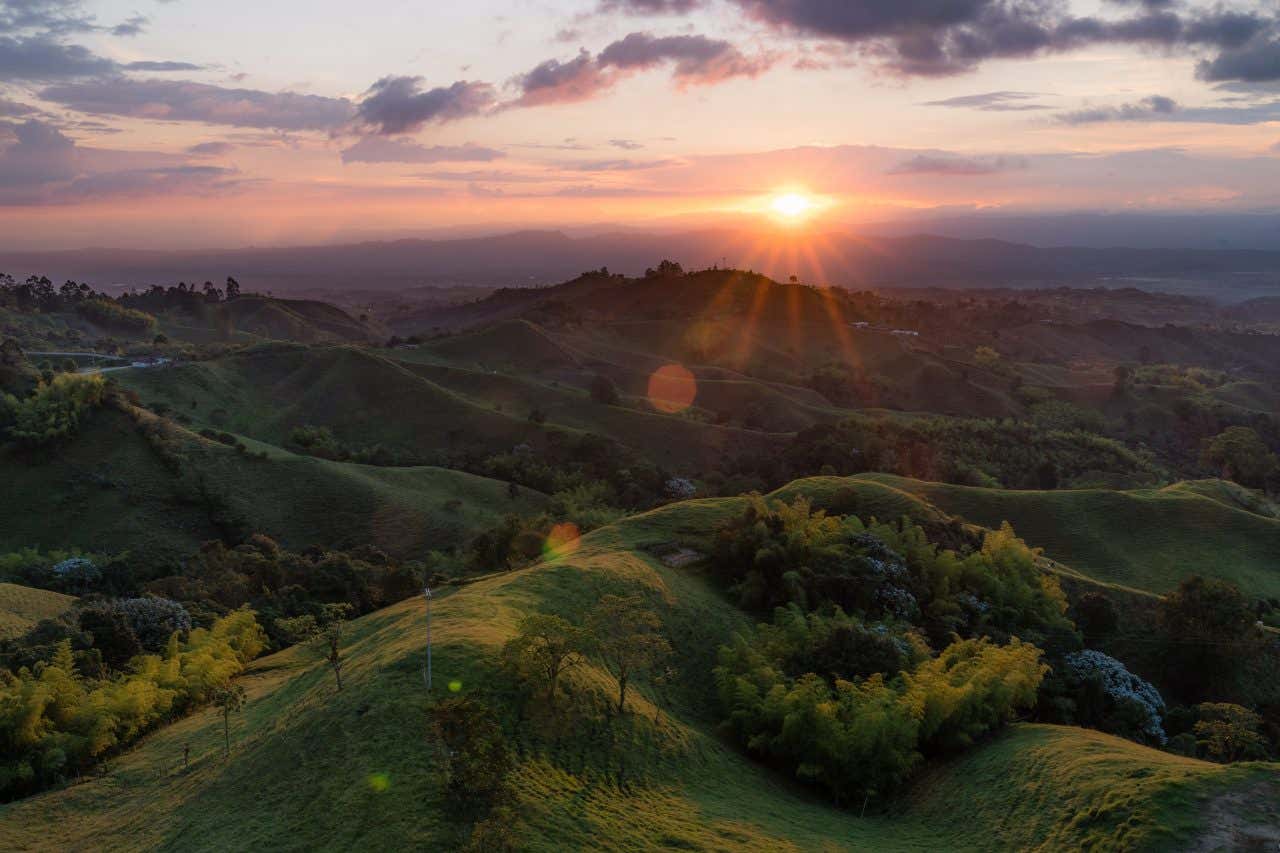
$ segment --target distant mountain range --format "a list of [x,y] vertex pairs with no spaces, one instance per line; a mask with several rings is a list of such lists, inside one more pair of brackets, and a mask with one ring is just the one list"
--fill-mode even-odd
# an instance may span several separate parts
[[20,277],[39,272],[60,281],[69,277],[99,286],[137,286],[222,280],[233,274],[246,288],[283,293],[318,287],[393,289],[426,284],[471,284],[479,286],[528,286],[559,282],[588,269],[603,267],[633,275],[667,257],[695,269],[717,264],[759,271],[785,282],[791,274],[806,282],[858,288],[905,286],[980,286],[1095,283],[1106,277],[1122,277],[1244,282],[1263,291],[1280,286],[1280,250],[1045,247],[988,239],[962,239],[932,235],[884,236],[782,229],[752,231],[703,229],[674,232],[619,232],[573,237],[557,231],[527,231],[463,239],[417,239],[318,246],[167,251],[100,249],[47,252],[0,252],[0,270]]

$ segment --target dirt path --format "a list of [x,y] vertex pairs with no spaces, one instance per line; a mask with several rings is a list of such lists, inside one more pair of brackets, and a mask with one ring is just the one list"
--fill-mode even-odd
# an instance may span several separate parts
[[1280,781],[1260,781],[1245,787],[1239,787],[1215,797],[1209,804],[1206,811],[1207,828],[1187,849],[1193,853],[1213,853],[1217,851],[1256,851],[1260,853],[1280,853]]

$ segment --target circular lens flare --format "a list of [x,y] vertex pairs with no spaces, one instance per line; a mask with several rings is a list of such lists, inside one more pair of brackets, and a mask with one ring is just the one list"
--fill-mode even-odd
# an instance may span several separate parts
[[566,556],[576,551],[580,537],[580,530],[573,522],[564,522],[553,526],[548,535],[542,549],[544,560],[552,560]]
[[650,376],[648,383],[647,396],[651,404],[660,412],[673,414],[683,411],[691,406],[696,398],[697,390],[696,377],[682,365],[673,363],[661,367]]

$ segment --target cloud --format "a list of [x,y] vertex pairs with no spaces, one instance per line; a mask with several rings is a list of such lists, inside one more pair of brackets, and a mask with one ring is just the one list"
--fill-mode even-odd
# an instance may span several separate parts
[[236,170],[222,167],[189,165],[185,166],[129,170],[91,174],[78,177],[52,195],[52,200],[59,203],[71,203],[112,199],[184,195],[212,196],[224,194],[241,187],[246,181],[235,179]]
[[1280,38],[1256,38],[1241,47],[1225,51],[1214,59],[1202,61],[1197,68],[1197,76],[1209,82],[1238,81],[1257,83],[1280,81]]
[[147,24],[149,23],[149,18],[140,14],[135,14],[123,22],[112,27],[110,31],[112,35],[119,37],[134,37],[143,33]]
[[49,123],[33,119],[11,127],[16,142],[0,150],[0,206],[68,204],[114,198],[166,195],[206,195],[227,192],[244,184],[231,169],[189,164],[172,155],[78,147],[77,143]]
[[600,0],[600,10],[604,12],[621,12],[625,14],[642,15],[685,14],[703,5],[702,0]]
[[18,117],[36,114],[40,111],[28,105],[1,97],[0,98],[0,117]]
[[1050,108],[1045,104],[1025,102],[1041,96],[1033,93],[1014,91],[996,91],[925,102],[921,105],[926,106],[956,108],[967,108],[991,112],[1044,110]]
[[93,16],[84,12],[80,0],[3,0],[0,4],[0,32],[40,32],[52,35],[61,35],[78,32],[86,32],[94,29]]
[[628,159],[614,159],[608,160],[586,161],[570,164],[565,167],[573,171],[640,171],[666,167],[675,164],[679,161],[668,159],[639,161]]
[[[969,72],[988,60],[1020,58],[1080,49],[1096,44],[1121,43],[1168,49],[1214,48],[1223,53],[1201,64],[1201,77],[1212,80],[1243,79],[1280,79],[1280,61],[1276,58],[1280,23],[1274,15],[1215,7],[1207,10],[1188,9],[1170,0],[1116,0],[1109,5],[1124,11],[1125,17],[1073,16],[1071,3],[1060,0],[831,0],[731,0],[752,19],[782,34],[804,40],[820,39],[839,44],[902,76],[943,76]],[[695,2],[665,2],[661,0],[605,0],[601,8],[628,13],[689,12],[703,4]],[[829,67],[830,60],[801,60],[800,67]]]
[[200,143],[190,146],[186,149],[187,153],[194,156],[220,156],[228,154],[236,148],[235,144],[224,141],[210,141],[208,142]]
[[890,175],[919,175],[923,174],[949,176],[977,176],[994,174],[1028,168],[1028,162],[1025,158],[1010,156],[1000,156],[989,158],[971,158],[948,155],[918,154],[900,163],[887,171]]
[[1081,124],[1122,121],[1164,120],[1173,115],[1178,109],[1178,104],[1172,99],[1162,96],[1150,96],[1138,102],[1109,107],[1086,109],[1059,114],[1058,119],[1066,124]]
[[85,113],[170,121],[185,121],[234,126],[291,130],[320,130],[336,128],[351,120],[353,106],[345,99],[285,92],[273,93],[247,89],[230,89],[197,82],[111,77],[51,86],[39,92],[42,99]]
[[584,49],[574,59],[564,62],[555,59],[547,60],[515,79],[522,93],[514,105],[527,107],[563,103],[571,103],[589,100],[612,88],[617,77],[603,68]]
[[495,96],[492,86],[483,82],[458,81],[450,86],[422,90],[423,77],[387,76],[376,81],[365,94],[357,109],[357,116],[360,122],[382,134],[395,134],[415,131],[429,123],[437,123],[460,119],[484,112],[494,106]]
[[344,163],[421,163],[458,162],[490,162],[505,156],[504,151],[472,144],[457,146],[425,146],[411,141],[376,137],[364,137],[353,145],[341,151],[341,158]]
[[1086,109],[1061,114],[1057,117],[1062,122],[1075,125],[1097,123],[1133,121],[1145,121],[1216,124],[1241,126],[1280,121],[1280,99],[1246,103],[1236,106],[1185,107],[1166,97],[1153,95],[1138,102],[1109,107]]
[[203,70],[203,66],[187,62],[171,61],[135,61],[120,66],[121,70],[132,71],[164,72],[181,71],[198,71]]
[[0,151],[0,189],[26,188],[73,177],[77,171],[77,153],[74,141],[50,124],[33,119],[10,128],[17,142]]
[[646,147],[641,143],[627,139],[611,139],[608,141],[610,146],[624,150],[638,150]]
[[711,85],[739,76],[755,77],[773,65],[773,58],[765,56],[748,57],[729,42],[696,35],[659,37],[643,32],[634,32],[606,46],[596,57],[585,50],[569,61],[547,60],[514,80],[520,90],[520,97],[508,106],[534,106],[585,101],[597,97],[611,89],[623,77],[668,64],[673,66],[672,77],[678,85]]
[[114,62],[98,56],[82,46],[64,44],[43,35],[17,37],[0,35],[0,81],[34,81],[41,82],[72,78],[93,76],[113,71],[116,67]]

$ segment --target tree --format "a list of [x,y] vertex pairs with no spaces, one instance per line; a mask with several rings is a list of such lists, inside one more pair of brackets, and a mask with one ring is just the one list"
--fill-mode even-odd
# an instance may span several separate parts
[[1253,429],[1241,426],[1234,426],[1226,429],[1210,441],[1202,454],[1202,464],[1221,471],[1222,477],[1252,488],[1263,488],[1278,468],[1277,458]]
[[294,642],[307,645],[330,666],[334,674],[338,691],[342,690],[341,672],[344,662],[341,656],[341,643],[347,617],[353,608],[349,603],[325,603],[319,618],[312,614],[275,621],[279,631]]
[[548,705],[554,709],[560,676],[582,664],[590,646],[588,632],[558,616],[546,614],[533,614],[522,619],[518,626],[518,635],[506,643],[503,652],[506,662],[518,675],[529,680],[542,681]]
[[1266,758],[1266,741],[1260,732],[1262,720],[1259,715],[1241,706],[1229,703],[1203,703],[1197,707],[1201,718],[1194,726],[1194,731],[1209,760],[1227,763],[1243,760]]
[[506,784],[506,776],[513,763],[511,754],[494,713],[487,705],[467,697],[451,697],[429,708],[430,728],[434,738],[445,747],[449,791],[460,803],[471,805],[488,805],[501,793]]
[[226,299],[229,301],[240,297],[241,290],[240,285],[235,278],[228,276],[226,280],[226,289],[225,287]]
[[181,604],[170,599],[153,596],[117,600],[114,606],[126,619],[144,650],[156,652],[165,648],[171,636],[176,632],[185,633],[191,629],[192,623],[189,613]]
[[1163,657],[1169,669],[1169,680],[1186,700],[1214,695],[1217,690],[1230,688],[1241,661],[1247,657],[1248,647],[1257,640],[1256,619],[1245,597],[1236,586],[1222,580],[1193,576],[1183,580],[1177,589],[1160,602],[1160,618],[1167,644]]
[[88,608],[79,612],[79,628],[93,636],[93,646],[101,652],[103,661],[107,666],[117,670],[122,670],[130,660],[142,653],[143,648],[128,621],[120,610],[109,606]]
[[233,684],[229,682],[214,688],[212,699],[214,706],[218,708],[224,718],[224,740],[225,756],[229,757],[229,718],[232,713],[241,711],[246,701],[246,693],[242,686]]
[[589,629],[600,657],[618,682],[617,714],[624,714],[627,687],[633,678],[651,672],[672,655],[671,645],[660,632],[661,624],[658,614],[648,607],[639,595],[622,596],[606,595],[599,601],[591,620]]
[[598,374],[591,380],[590,392],[592,400],[603,405],[615,405],[619,402],[620,396],[617,386],[609,377]]

